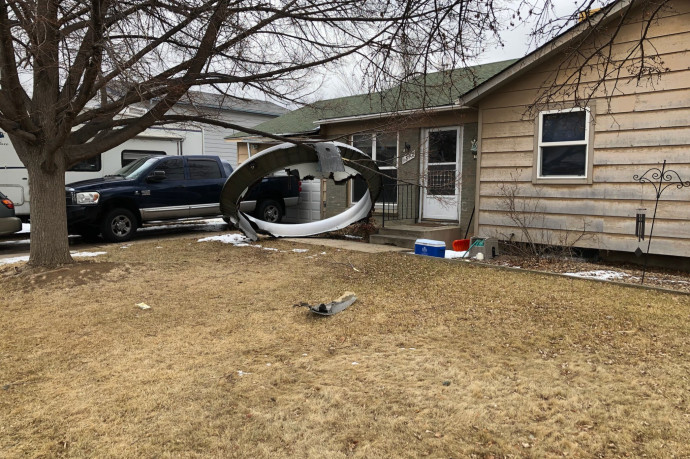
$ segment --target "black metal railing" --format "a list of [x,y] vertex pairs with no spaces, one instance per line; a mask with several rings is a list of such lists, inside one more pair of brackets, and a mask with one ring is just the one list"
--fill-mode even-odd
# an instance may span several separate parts
[[419,187],[413,184],[400,182],[383,184],[383,190],[376,204],[376,214],[381,214],[382,226],[385,227],[385,221],[402,220],[407,220],[418,221],[419,193]]

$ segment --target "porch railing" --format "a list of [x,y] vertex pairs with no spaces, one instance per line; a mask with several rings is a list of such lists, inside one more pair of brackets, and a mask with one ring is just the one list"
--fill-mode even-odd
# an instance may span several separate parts
[[376,204],[376,213],[381,215],[382,225],[384,228],[387,221],[402,220],[411,220],[417,223],[418,219],[419,188],[416,185],[407,183],[398,182],[394,183],[384,183],[382,192]]

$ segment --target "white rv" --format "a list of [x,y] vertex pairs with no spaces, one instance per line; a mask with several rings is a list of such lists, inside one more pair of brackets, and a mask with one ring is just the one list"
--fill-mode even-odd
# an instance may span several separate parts
[[[66,173],[66,183],[96,178],[115,172],[125,164],[144,155],[200,155],[204,154],[216,155],[229,162],[235,167],[237,163],[236,145],[225,142],[224,138],[234,131],[208,125],[199,126],[187,123],[178,125],[171,125],[164,128],[150,128],[131,140],[90,160],[79,164]],[[189,113],[196,116],[201,113],[212,118],[244,126],[253,126],[286,113],[286,109],[270,102],[238,98],[222,95],[190,91],[176,106],[176,111],[181,114]],[[6,133],[0,131],[0,190],[15,203],[17,215],[28,219],[30,208],[30,194],[27,170],[19,159]],[[139,116],[147,111],[143,107],[128,107],[124,113],[128,116]]]
[[[126,164],[143,156],[154,155],[165,155],[204,154],[204,131],[200,128],[166,128],[149,128],[136,137],[127,141],[119,146],[103,153],[99,156],[78,164],[66,172],[66,183],[102,177],[116,171]],[[17,216],[24,218],[28,218],[30,211],[30,204],[31,196],[27,170],[19,159],[6,133],[0,131],[0,190],[14,202]]]

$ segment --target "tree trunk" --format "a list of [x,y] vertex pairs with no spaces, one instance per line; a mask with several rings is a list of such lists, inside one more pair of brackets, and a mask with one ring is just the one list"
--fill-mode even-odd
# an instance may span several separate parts
[[59,151],[55,156],[54,161],[46,161],[44,152],[35,152],[26,164],[29,176],[30,196],[30,214],[31,222],[29,267],[53,267],[74,262],[70,254],[68,240],[65,193],[65,175],[64,156]]

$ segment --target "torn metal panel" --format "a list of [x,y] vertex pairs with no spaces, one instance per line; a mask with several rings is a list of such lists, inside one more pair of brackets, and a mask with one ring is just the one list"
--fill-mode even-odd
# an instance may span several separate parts
[[[226,182],[221,193],[220,201],[221,213],[251,240],[257,240],[257,232],[262,232],[277,237],[301,237],[314,235],[343,228],[368,216],[382,189],[382,180],[376,163],[359,150],[349,145],[337,142],[325,142],[309,145],[281,144],[259,153],[246,161],[236,169]],[[271,223],[256,219],[239,211],[239,204],[242,197],[253,183],[272,172],[285,169],[297,170],[300,178],[309,177],[330,178],[340,183],[360,174],[368,185],[367,194],[353,206],[342,213],[324,220],[301,224],[283,224]],[[333,156],[336,151],[341,160],[343,171]]]
[[324,174],[328,174],[332,172],[345,172],[345,168],[342,157],[338,148],[334,145],[323,143],[319,143],[315,145],[319,161],[318,160],[319,170]]
[[357,299],[356,295],[352,292],[345,292],[342,296],[335,300],[329,303],[321,304],[313,306],[309,306],[310,311],[316,314],[321,315],[333,315],[338,313],[342,311],[354,303]]

